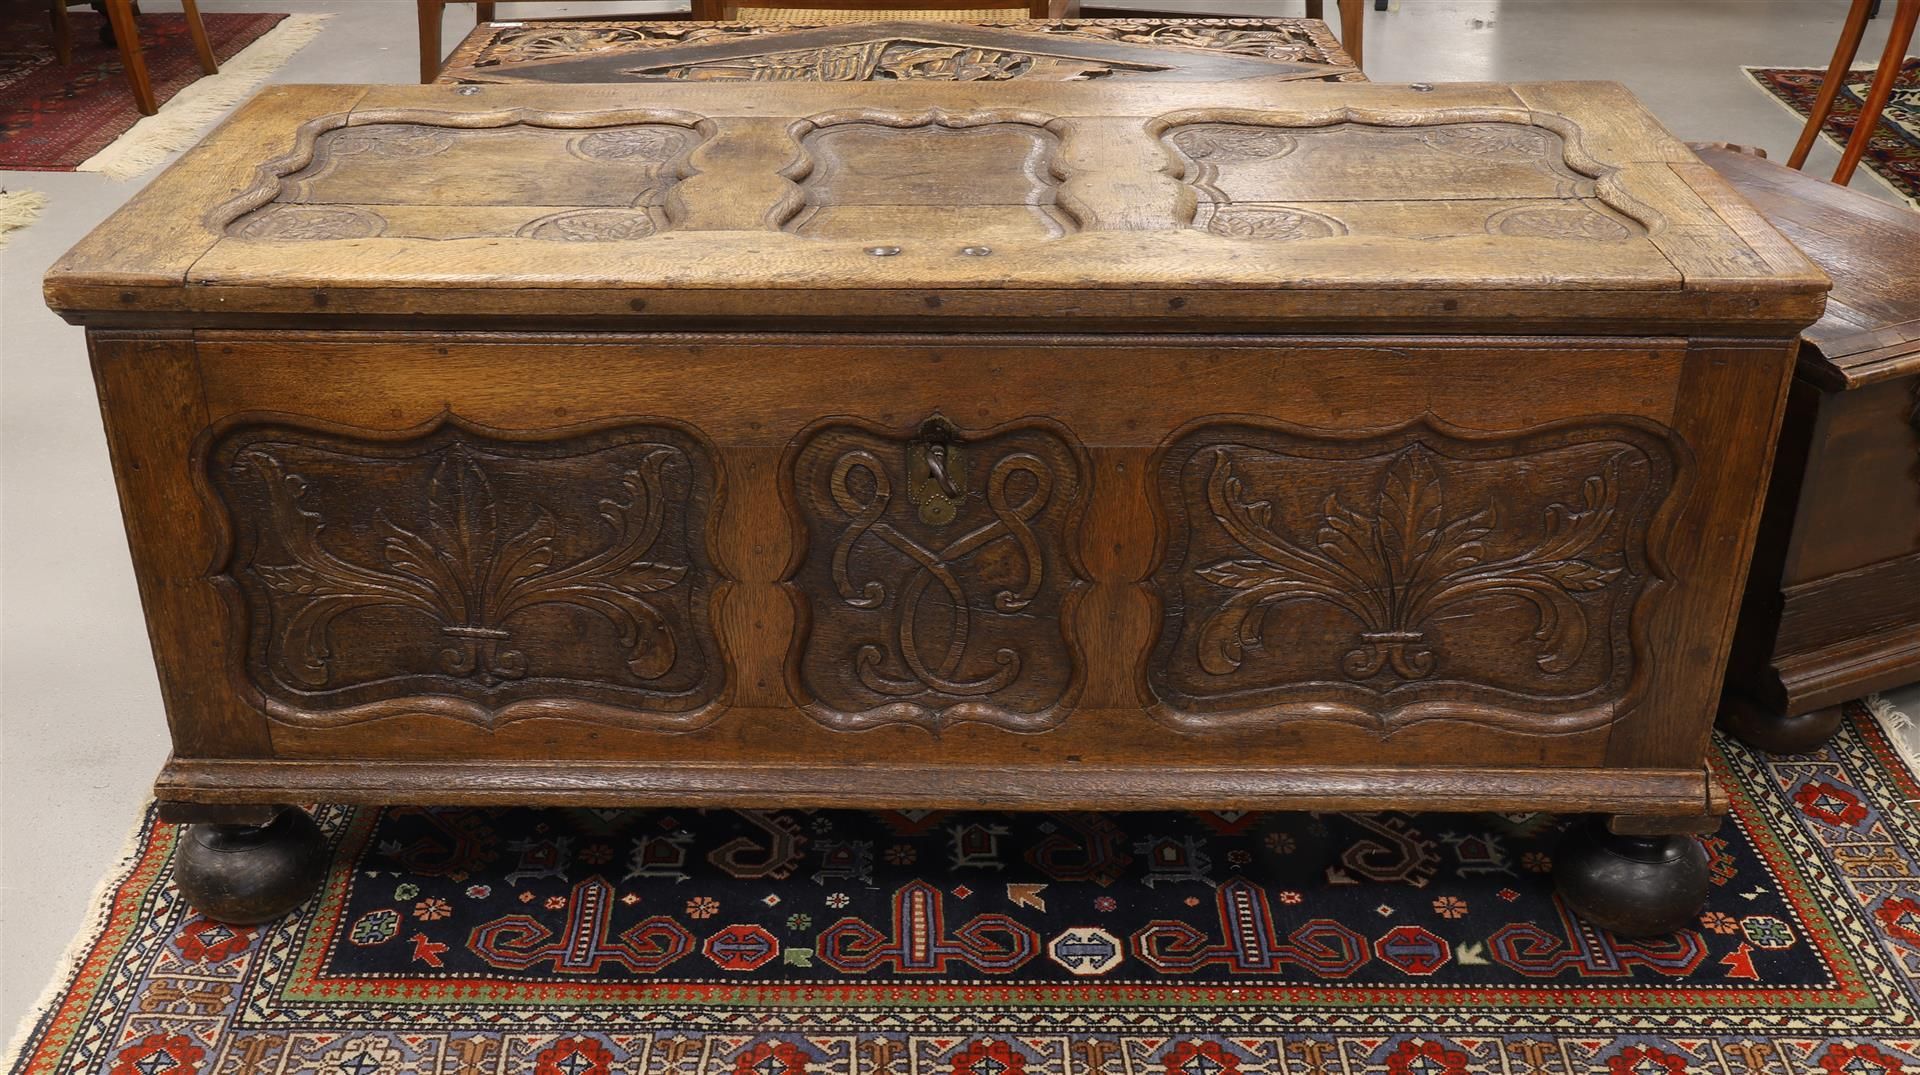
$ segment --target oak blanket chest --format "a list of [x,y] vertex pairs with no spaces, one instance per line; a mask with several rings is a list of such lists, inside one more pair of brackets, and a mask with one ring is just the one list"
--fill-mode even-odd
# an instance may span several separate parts
[[1692,914],[1705,886],[1696,842],[1722,809],[1703,761],[1799,331],[1821,313],[1826,279],[1616,85],[1095,84],[281,87],[265,91],[49,271],[47,296],[88,338],[174,741],[156,790],[170,818],[199,823],[181,856],[181,882],[204,910],[243,920],[297,903],[319,866],[304,802],[1546,810],[1604,815],[1558,858],[1562,894],[1596,923],[1658,931]]

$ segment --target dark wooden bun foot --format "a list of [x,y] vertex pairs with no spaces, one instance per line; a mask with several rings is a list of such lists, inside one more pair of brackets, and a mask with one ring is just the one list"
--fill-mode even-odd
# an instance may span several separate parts
[[303,903],[317,888],[327,872],[327,847],[318,826],[304,810],[287,807],[268,825],[195,824],[185,827],[173,862],[176,884],[191,906],[210,919],[237,925],[257,924],[275,919]]
[[1569,831],[1555,856],[1554,877],[1561,899],[1585,921],[1623,936],[1643,936],[1671,932],[1691,922],[1704,906],[1710,881],[1706,853],[1692,836],[1629,836],[1610,833],[1601,822],[1586,822]]
[[1819,749],[1836,733],[1842,721],[1842,706],[1836,705],[1798,714],[1783,715],[1729,690],[1723,697],[1717,723],[1725,731],[1747,745],[1774,755],[1807,753]]

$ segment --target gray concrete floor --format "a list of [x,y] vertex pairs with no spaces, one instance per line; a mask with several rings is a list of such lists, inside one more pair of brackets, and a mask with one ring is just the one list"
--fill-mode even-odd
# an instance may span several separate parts
[[[144,185],[86,174],[0,172],[0,186],[43,190],[52,199],[45,217],[0,254],[0,589],[0,983],[0,1041],[33,1002],[85,913],[88,894],[117,854],[167,748],[162,713],[79,330],[66,326],[42,307],[38,280],[51,261]],[[1401,0],[1397,11],[1367,14],[1368,73],[1381,82],[1598,78],[1624,81],[1681,137],[1760,145],[1781,157],[1797,135],[1798,122],[1744,79],[1741,64],[1825,65],[1845,6],[1843,0]],[[279,82],[412,82],[417,72],[413,5],[403,0],[202,0],[202,10],[268,10],[335,13],[325,32],[274,76]],[[1275,15],[1298,14],[1292,0],[1163,0],[1158,4]],[[448,15],[448,47],[469,27],[470,8],[456,7]],[[559,12],[557,5],[502,4],[501,18]],[[1887,20],[1877,20],[1861,55],[1878,56]],[[1836,154],[1823,145],[1809,168],[1830,170]],[[1904,693],[1907,711],[1920,713],[1920,688]],[[1863,172],[1855,185],[1884,194]],[[145,0],[149,10],[168,10],[168,0]]]

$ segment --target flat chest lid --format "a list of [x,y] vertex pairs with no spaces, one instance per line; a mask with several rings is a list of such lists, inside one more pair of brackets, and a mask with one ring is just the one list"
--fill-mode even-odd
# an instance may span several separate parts
[[202,323],[264,315],[615,320],[634,328],[704,317],[754,323],[859,318],[1081,328],[1292,331],[1395,326],[1612,331],[1709,328],[1736,334],[1793,332],[1818,315],[1826,279],[1618,86],[1607,82],[1417,87],[1345,83],[1136,84],[1090,82],[544,86],[283,86],[262,93],[49,271],[48,301],[77,321],[187,314]]

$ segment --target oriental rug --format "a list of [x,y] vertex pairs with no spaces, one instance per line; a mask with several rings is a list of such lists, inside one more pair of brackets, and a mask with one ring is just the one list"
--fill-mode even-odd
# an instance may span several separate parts
[[[225,112],[319,31],[323,18],[269,13],[203,13],[203,20],[222,71],[212,76],[202,75],[181,13],[153,12],[138,16],[143,54],[161,113],[144,119],[138,112],[117,48],[101,38],[102,17],[80,8],[71,12],[72,64],[58,64],[43,1],[0,5],[0,170],[103,171],[122,179],[158,164],[168,153],[192,144],[205,126]],[[132,129],[132,160],[87,165]]]
[[1821,753],[1773,760],[1725,743],[1711,761],[1730,793],[1731,817],[1710,839],[1712,899],[1695,924],[1672,935],[1632,941],[1583,927],[1553,897],[1548,876],[1559,821],[1545,816],[590,810],[321,808],[336,867],[321,893],[296,914],[266,927],[226,928],[186,910],[168,880],[175,829],[143,825],[69,971],[15,1048],[13,1075],[1444,1075],[1448,1073],[1890,1075],[1920,1068],[1920,785],[1863,707],[1851,706],[1848,727]]
[[[1896,83],[1894,93],[1870,141],[1863,164],[1912,205],[1920,208],[1920,58],[1908,58]],[[1758,85],[1796,114],[1803,125],[1810,114],[1825,71],[1821,69],[1746,67],[1746,72]],[[1853,70],[1821,131],[1837,149],[1843,147],[1856,125],[1873,72],[1871,67]]]

